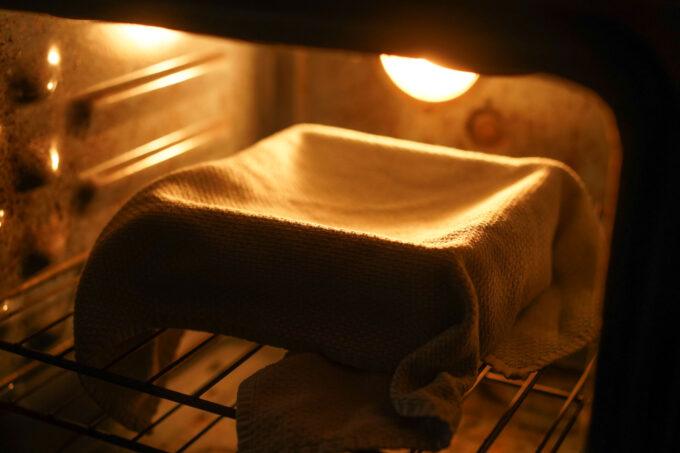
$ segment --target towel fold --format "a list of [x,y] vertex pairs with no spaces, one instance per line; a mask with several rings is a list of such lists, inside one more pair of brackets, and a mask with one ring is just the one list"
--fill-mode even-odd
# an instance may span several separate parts
[[[482,358],[507,375],[518,375],[539,368],[588,344],[598,333],[601,307],[596,289],[603,245],[601,228],[582,183],[568,167],[549,159],[500,157],[416,143],[323,126],[301,125],[282,131],[229,158],[183,170],[156,181],[129,201],[102,232],[83,271],[76,299],[74,323],[76,360],[96,367],[105,364],[124,347],[159,326],[218,332],[296,351],[250,377],[239,388],[237,406],[239,452],[340,451],[376,448],[440,449],[447,446],[459,420],[462,394],[473,383]],[[157,404],[152,397],[89,378],[80,378],[91,395],[109,414],[131,429],[141,430],[149,423]],[[174,356],[178,338],[155,343],[138,362],[144,373],[150,376]]]

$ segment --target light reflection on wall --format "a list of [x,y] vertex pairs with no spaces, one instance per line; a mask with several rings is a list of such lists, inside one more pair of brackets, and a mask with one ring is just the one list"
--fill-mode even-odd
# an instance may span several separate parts
[[50,157],[50,164],[51,168],[53,171],[57,171],[59,167],[60,162],[60,158],[57,147],[55,143],[52,143],[49,153]]
[[118,46],[125,48],[125,50],[149,50],[160,46],[172,44],[182,35],[181,33],[163,28],[130,24],[117,24],[115,25],[106,25],[105,31]]
[[[61,55],[57,46],[54,45],[49,48],[46,58],[49,65],[53,67],[53,69],[57,69],[61,62]],[[46,83],[46,88],[48,92],[54,92],[57,86],[57,77],[53,77]]]
[[61,60],[61,56],[58,50],[55,46],[52,46],[48,52],[47,56],[47,60],[49,64],[55,66],[59,64]]
[[189,68],[140,85],[105,97],[97,102],[104,104],[111,104],[149,92],[161,89],[169,86],[178,84],[199,76],[205,73],[208,69],[207,65]]

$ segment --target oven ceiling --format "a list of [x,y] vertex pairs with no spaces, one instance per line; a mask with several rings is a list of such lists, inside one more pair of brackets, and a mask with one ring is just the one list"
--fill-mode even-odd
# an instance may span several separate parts
[[587,31],[632,21],[636,18],[661,14],[664,1],[633,2],[636,7],[626,6],[632,2],[547,0],[524,2],[480,0],[465,2],[422,1],[417,3],[405,1],[342,2],[326,1],[210,1],[152,0],[107,2],[77,1],[61,2],[26,0],[0,1],[1,8],[40,12],[66,17],[138,23],[255,41],[349,49],[374,53],[383,52],[404,55],[424,56],[454,67],[490,74],[506,74],[545,71],[581,79],[570,68],[587,66],[592,68],[592,40],[598,39]]

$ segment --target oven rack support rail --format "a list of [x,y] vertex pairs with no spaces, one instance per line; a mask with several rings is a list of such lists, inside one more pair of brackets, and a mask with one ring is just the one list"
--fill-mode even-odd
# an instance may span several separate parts
[[[189,360],[221,335],[214,334],[202,339],[176,358],[155,375],[145,379],[137,379],[112,371],[112,367],[146,346],[167,329],[159,329],[99,369],[78,363],[71,357],[74,349],[72,336],[45,351],[30,347],[31,341],[48,331],[72,320],[73,313],[72,306],[54,319],[49,320],[20,339],[11,341],[0,339],[0,350],[26,360],[25,364],[7,374],[0,368],[0,393],[43,363],[55,371],[47,378],[12,398],[0,398],[0,410],[24,416],[70,432],[72,436],[55,451],[64,451],[83,435],[136,452],[163,453],[168,451],[139,442],[141,438],[165,421],[182,407],[191,407],[204,412],[212,417],[195,435],[173,452],[180,453],[186,450],[224,418],[236,419],[235,407],[217,403],[201,397],[255,355],[264,346],[254,344],[236,359],[207,378],[197,390],[187,393],[166,388],[158,383],[165,375]],[[25,407],[21,402],[44,388],[53,378],[68,372],[73,372],[158,397],[174,404],[140,432],[128,437],[109,432],[101,427],[107,416],[102,411],[86,423],[74,421],[59,415],[81,395],[76,394],[61,403],[57,409],[44,412]],[[589,400],[584,396],[584,385],[590,376],[595,362],[594,356],[569,391],[537,383],[541,371],[532,372],[525,380],[511,380],[492,372],[489,364],[481,367],[477,380],[464,396],[465,400],[483,381],[517,388],[516,392],[477,451],[481,453],[489,450],[530,393],[540,393],[563,401],[561,408],[544,434],[535,451],[543,452],[555,435],[550,451],[557,452]],[[77,283],[79,271],[88,255],[84,253],[40,274],[0,297],[0,328],[25,311],[44,303],[51,297],[67,289],[73,289]],[[8,301],[43,288],[38,295],[14,310],[9,310]]]

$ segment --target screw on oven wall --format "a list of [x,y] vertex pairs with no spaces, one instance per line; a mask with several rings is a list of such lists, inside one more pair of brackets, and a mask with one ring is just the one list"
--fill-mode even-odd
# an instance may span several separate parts
[[21,271],[22,277],[26,278],[31,276],[35,274],[41,270],[45,268],[50,264],[50,260],[48,256],[43,253],[38,251],[32,250],[25,254],[22,258],[21,267]]
[[29,277],[63,258],[67,241],[69,228],[68,218],[51,200],[36,197],[31,204],[31,210],[37,216],[26,224],[18,254],[20,258],[21,275],[25,278]]
[[67,127],[70,133],[77,136],[82,136],[90,125],[92,118],[92,106],[90,100],[73,100],[66,111]]
[[15,70],[8,76],[8,92],[9,98],[18,103],[25,103],[34,102],[45,98],[55,91],[58,83],[58,79],[38,74],[29,74],[19,70]]
[[19,192],[26,192],[48,184],[52,180],[58,172],[60,167],[60,157],[55,140],[50,138],[40,138],[29,141],[29,143],[22,143],[16,139],[10,140],[11,147],[15,149],[13,154],[15,155],[17,160],[15,166],[14,175],[15,189]]
[[501,143],[505,136],[505,128],[504,119],[501,113],[492,107],[488,102],[487,105],[481,108],[475,110],[470,114],[466,123],[466,130],[468,135],[475,145],[486,148],[495,146]]
[[17,103],[29,103],[41,100],[47,97],[55,91],[59,80],[61,61],[61,55],[56,45],[48,46],[43,42],[39,42],[32,45],[26,45],[5,64],[7,68],[5,72],[8,98]]
[[76,188],[73,195],[72,202],[72,206],[75,211],[81,214],[85,212],[92,202],[95,197],[96,193],[96,186],[93,182],[89,181],[82,181]]

